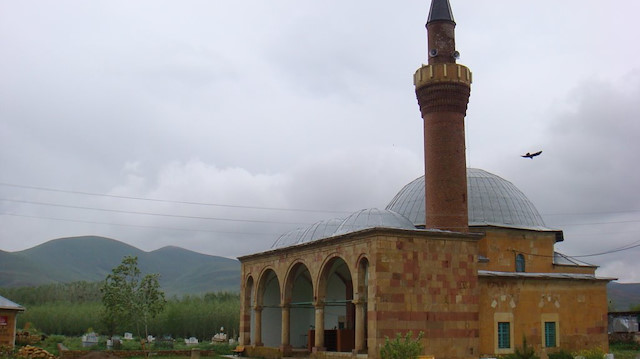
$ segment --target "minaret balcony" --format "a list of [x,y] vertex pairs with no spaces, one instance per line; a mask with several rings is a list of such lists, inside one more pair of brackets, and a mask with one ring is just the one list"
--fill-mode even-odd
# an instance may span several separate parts
[[439,83],[444,82],[465,84],[469,87],[472,82],[472,73],[466,66],[454,63],[435,63],[437,64],[424,65],[415,72],[414,77],[414,84],[417,89],[426,85],[434,83]]

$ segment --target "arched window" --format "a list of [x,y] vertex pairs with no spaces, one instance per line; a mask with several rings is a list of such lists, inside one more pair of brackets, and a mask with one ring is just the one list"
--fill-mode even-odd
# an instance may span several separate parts
[[525,272],[525,259],[523,255],[521,254],[517,254],[515,260],[516,272]]

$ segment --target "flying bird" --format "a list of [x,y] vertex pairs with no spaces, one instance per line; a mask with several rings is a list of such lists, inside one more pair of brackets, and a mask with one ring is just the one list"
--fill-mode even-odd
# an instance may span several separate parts
[[531,153],[527,152],[526,154],[521,156],[521,157],[526,158],[534,159],[532,158],[539,155],[543,152],[541,151],[537,151],[539,152]]

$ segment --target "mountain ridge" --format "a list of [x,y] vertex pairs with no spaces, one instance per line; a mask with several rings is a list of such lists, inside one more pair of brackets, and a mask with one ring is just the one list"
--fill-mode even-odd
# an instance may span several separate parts
[[206,292],[229,291],[238,292],[240,284],[240,264],[237,260],[195,252],[176,246],[168,246],[147,252],[115,239],[97,236],[59,237],[25,250],[13,252],[0,251],[0,287],[35,286],[54,283],[66,283],[78,281],[94,282],[103,280],[119,264],[125,256],[138,256],[138,266],[143,274],[160,273],[160,284],[167,295],[201,294]]
[[[80,236],[54,239],[26,250],[11,252],[0,250],[0,287],[19,287],[36,286],[55,283],[66,283],[78,281],[96,282],[101,281],[119,264],[125,256],[137,256],[139,268],[143,274],[160,273],[160,285],[168,296],[224,291],[238,292],[240,288],[240,264],[237,260],[195,252],[178,246],[171,245],[147,252],[115,239],[96,236]],[[640,304],[640,283],[619,283],[614,281],[607,284],[607,291],[611,310],[626,311],[632,306]]]

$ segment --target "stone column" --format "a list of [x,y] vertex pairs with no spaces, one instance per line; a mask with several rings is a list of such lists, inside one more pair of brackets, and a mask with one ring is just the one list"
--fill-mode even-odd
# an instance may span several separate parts
[[290,353],[292,348],[290,344],[290,307],[287,303],[281,306],[282,331],[281,329],[281,344],[280,348],[284,356],[286,356]]
[[262,331],[262,312],[263,308],[260,306],[256,306],[255,308],[254,306],[255,320],[254,341],[253,345],[258,346],[263,346],[261,329]]
[[324,340],[324,302],[317,302],[314,304],[315,308],[315,345],[313,349],[314,352],[321,351],[326,351]]
[[356,353],[360,353],[364,351],[365,335],[365,328],[366,324],[365,320],[366,302],[358,300],[353,302],[355,306],[355,349]]

